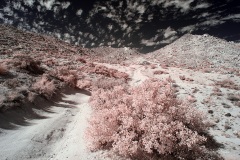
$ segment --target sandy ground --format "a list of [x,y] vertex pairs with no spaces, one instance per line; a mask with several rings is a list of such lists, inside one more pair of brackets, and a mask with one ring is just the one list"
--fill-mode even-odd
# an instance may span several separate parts
[[[17,129],[7,130],[1,129],[0,140],[0,159],[7,160],[35,159],[40,160],[44,159],[59,160],[67,159],[72,160],[89,160],[122,159],[112,154],[109,158],[109,152],[101,151],[93,153],[88,150],[86,146],[86,139],[84,138],[85,130],[88,124],[87,118],[91,115],[91,108],[88,103],[89,95],[76,91],[75,91],[64,94],[62,98],[58,103],[58,104],[49,108],[49,112],[34,110],[47,118],[36,120],[26,120],[30,124],[27,126],[18,126]],[[232,104],[226,99],[226,95],[231,92],[235,92],[239,93],[239,91],[233,91],[228,89],[222,88],[223,96],[219,98],[210,97],[213,88],[212,84],[214,80],[219,80],[227,78],[229,77],[227,75],[213,74],[209,78],[208,73],[194,72],[190,70],[171,67],[167,68],[162,68],[156,64],[157,68],[154,69],[137,64],[126,67],[126,66],[103,64],[109,67],[114,68],[127,73],[131,76],[132,80],[130,83],[132,86],[137,85],[146,79],[152,77],[163,79],[170,76],[178,85],[179,93],[178,97],[185,97],[193,94],[197,100],[195,103],[198,108],[207,114],[209,120],[213,121],[214,125],[210,130],[210,132],[219,143],[224,144],[224,148],[220,149],[219,152],[226,160],[235,160],[240,159],[240,139],[237,137],[236,132],[240,131],[239,120],[240,122],[240,109]],[[193,81],[187,81],[179,79],[180,74],[193,79]],[[169,74],[154,75],[153,72],[157,70],[162,70]],[[210,98],[212,102],[208,104],[201,103],[207,98]],[[227,109],[221,106],[223,102],[228,104],[231,107]],[[240,77],[232,77],[236,82],[240,82]],[[223,127],[228,122],[231,127],[227,129]],[[196,87],[199,91],[197,92],[192,92]],[[225,116],[226,113],[231,113],[230,117]],[[209,114],[209,110],[213,110],[213,113]],[[216,118],[218,118],[218,122],[215,122]],[[67,107],[58,107],[63,105]]]
[[[84,137],[85,133],[85,129],[88,124],[88,118],[91,114],[91,107],[87,104],[89,96],[83,93],[74,91],[70,93],[64,94],[62,100],[58,102],[59,106],[58,105],[50,107],[48,112],[41,111],[35,110],[39,115],[47,117],[40,120],[27,120],[30,124],[27,126],[17,126],[16,125],[17,129],[9,130],[5,130],[1,129],[0,140],[0,154],[1,160],[41,160],[45,159],[52,160],[62,160],[66,159],[73,160],[94,160],[121,159],[121,158],[111,154],[112,157],[109,157],[109,152],[102,151],[96,152],[91,152],[87,149],[86,142]],[[64,105],[66,107],[60,107]]]
[[32,120],[30,126],[19,126],[19,128],[15,130],[4,131],[0,137],[0,144],[1,150],[0,155],[1,159],[6,159],[10,160],[19,159],[67,159],[65,158],[73,159],[77,157],[81,157],[81,151],[85,153],[82,140],[83,140],[83,131],[86,126],[86,116],[90,115],[91,110],[90,109],[86,102],[88,101],[89,96],[79,93],[74,93],[63,96],[63,101],[68,101],[69,103],[64,102],[60,102],[59,104],[63,103],[70,106],[66,108],[55,106],[50,107],[51,113],[42,112],[41,116],[42,115],[48,117],[40,120]]

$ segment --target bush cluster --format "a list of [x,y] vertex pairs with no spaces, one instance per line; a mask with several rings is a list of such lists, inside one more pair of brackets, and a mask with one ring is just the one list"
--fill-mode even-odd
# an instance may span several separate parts
[[32,86],[32,87],[34,91],[48,99],[50,99],[56,90],[56,87],[53,80],[50,81],[44,74],[42,77],[35,82]]
[[155,79],[151,79],[145,81],[139,86],[128,89],[120,86],[115,86],[114,89],[110,90],[99,89],[93,92],[90,103],[94,110],[93,114],[89,121],[90,124],[87,130],[87,137],[89,142],[89,146],[92,150],[105,149],[111,149],[121,155],[129,157],[136,157],[140,154],[147,155],[157,155],[162,156],[169,155],[173,155],[180,158],[183,153],[189,152],[198,153],[204,148],[202,144],[206,142],[206,138],[201,134],[206,130],[206,126],[203,120],[203,114],[200,112],[189,103],[178,100],[175,95],[171,79],[160,81]]

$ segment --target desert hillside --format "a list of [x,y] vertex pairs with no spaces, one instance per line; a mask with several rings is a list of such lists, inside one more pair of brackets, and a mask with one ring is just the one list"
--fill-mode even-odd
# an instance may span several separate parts
[[71,45],[67,43],[48,36],[18,30],[10,26],[0,25],[0,155],[1,159],[12,160],[27,159],[31,160],[40,159],[100,160],[135,159],[217,159],[236,160],[240,159],[240,43],[229,42],[207,35],[195,35],[187,34],[163,48],[147,54],[141,54],[130,48],[118,48],[102,47],[89,49]]

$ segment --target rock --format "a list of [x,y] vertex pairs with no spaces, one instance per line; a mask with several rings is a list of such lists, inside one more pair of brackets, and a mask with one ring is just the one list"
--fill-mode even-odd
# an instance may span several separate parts
[[222,103],[223,107],[226,108],[231,108],[231,106],[225,103]]
[[232,114],[228,113],[224,115],[227,117],[231,117],[231,115]]
[[144,61],[139,64],[141,65],[150,65],[151,63],[147,61]]
[[213,110],[208,110],[208,113],[213,114]]

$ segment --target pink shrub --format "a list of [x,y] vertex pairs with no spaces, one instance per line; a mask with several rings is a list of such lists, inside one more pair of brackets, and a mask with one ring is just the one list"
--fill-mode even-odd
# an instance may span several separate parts
[[180,75],[179,78],[182,80],[186,80],[186,77],[184,75]]
[[104,75],[108,77],[121,78],[128,79],[129,77],[129,75],[127,73],[121,72],[117,70],[105,67],[105,66],[100,65],[96,65],[94,69],[94,73]]
[[44,96],[45,98],[50,99],[54,93],[56,89],[55,84],[54,86],[54,82],[53,80],[51,81],[50,82],[46,76],[42,76],[41,79],[40,79],[33,84],[32,86],[33,90],[40,94]]
[[77,61],[81,62],[82,63],[87,63],[86,60],[81,57],[77,57],[76,60]]
[[181,157],[182,153],[197,152],[202,149],[202,144],[206,141],[205,137],[200,135],[206,128],[202,114],[189,103],[177,100],[173,89],[170,80],[160,81],[155,79],[151,79],[146,81],[137,87],[128,89],[117,85],[113,90],[106,90],[100,89],[94,92],[93,93],[90,99],[90,105],[94,108],[94,112],[89,122],[90,124],[87,130],[87,137],[89,141],[89,146],[92,150],[96,150],[104,148],[111,149],[120,154],[120,155],[134,157],[142,153],[146,155],[173,155],[177,157]]
[[83,72],[89,73],[93,73],[94,71],[95,64],[93,63],[86,63],[86,64],[80,67],[79,70],[81,70]]
[[13,65],[17,68],[22,69],[34,74],[42,74],[44,73],[44,69],[40,67],[41,62],[36,60],[37,59],[32,58],[32,57],[21,54],[16,54],[18,55],[14,55],[14,60],[12,61]]
[[76,71],[72,70],[70,70],[67,66],[65,67],[64,65],[63,67],[59,67],[53,71],[52,75],[60,79],[68,84],[72,86],[76,86],[77,81],[77,77],[78,77],[76,73]]
[[92,82],[88,80],[78,80],[76,86],[77,87],[81,89],[85,89],[90,90],[91,86],[92,86]]
[[211,95],[218,96],[222,96],[223,94],[221,90],[217,87],[216,86],[212,89],[213,93],[211,93]]
[[153,69],[157,68],[156,64],[152,64],[150,65],[151,69]]
[[125,80],[123,79],[118,79],[106,77],[102,77],[100,78],[96,79],[98,80],[93,81],[93,87],[97,89],[101,88],[104,89],[113,89],[115,85],[116,86],[125,86],[127,85]]
[[101,75],[108,77],[119,78],[121,79],[122,78],[126,80],[130,77],[129,76],[127,73],[118,71],[119,70],[109,68],[102,65],[96,65],[92,63],[87,63],[87,64],[81,67],[80,70],[83,72],[89,73],[93,73]]
[[157,70],[152,73],[156,74],[160,74],[158,75],[163,74],[169,74],[169,73],[161,70]]
[[220,86],[220,87],[232,89],[236,90],[240,90],[240,86],[230,79],[226,79],[221,81],[216,81],[215,84],[216,86]]

